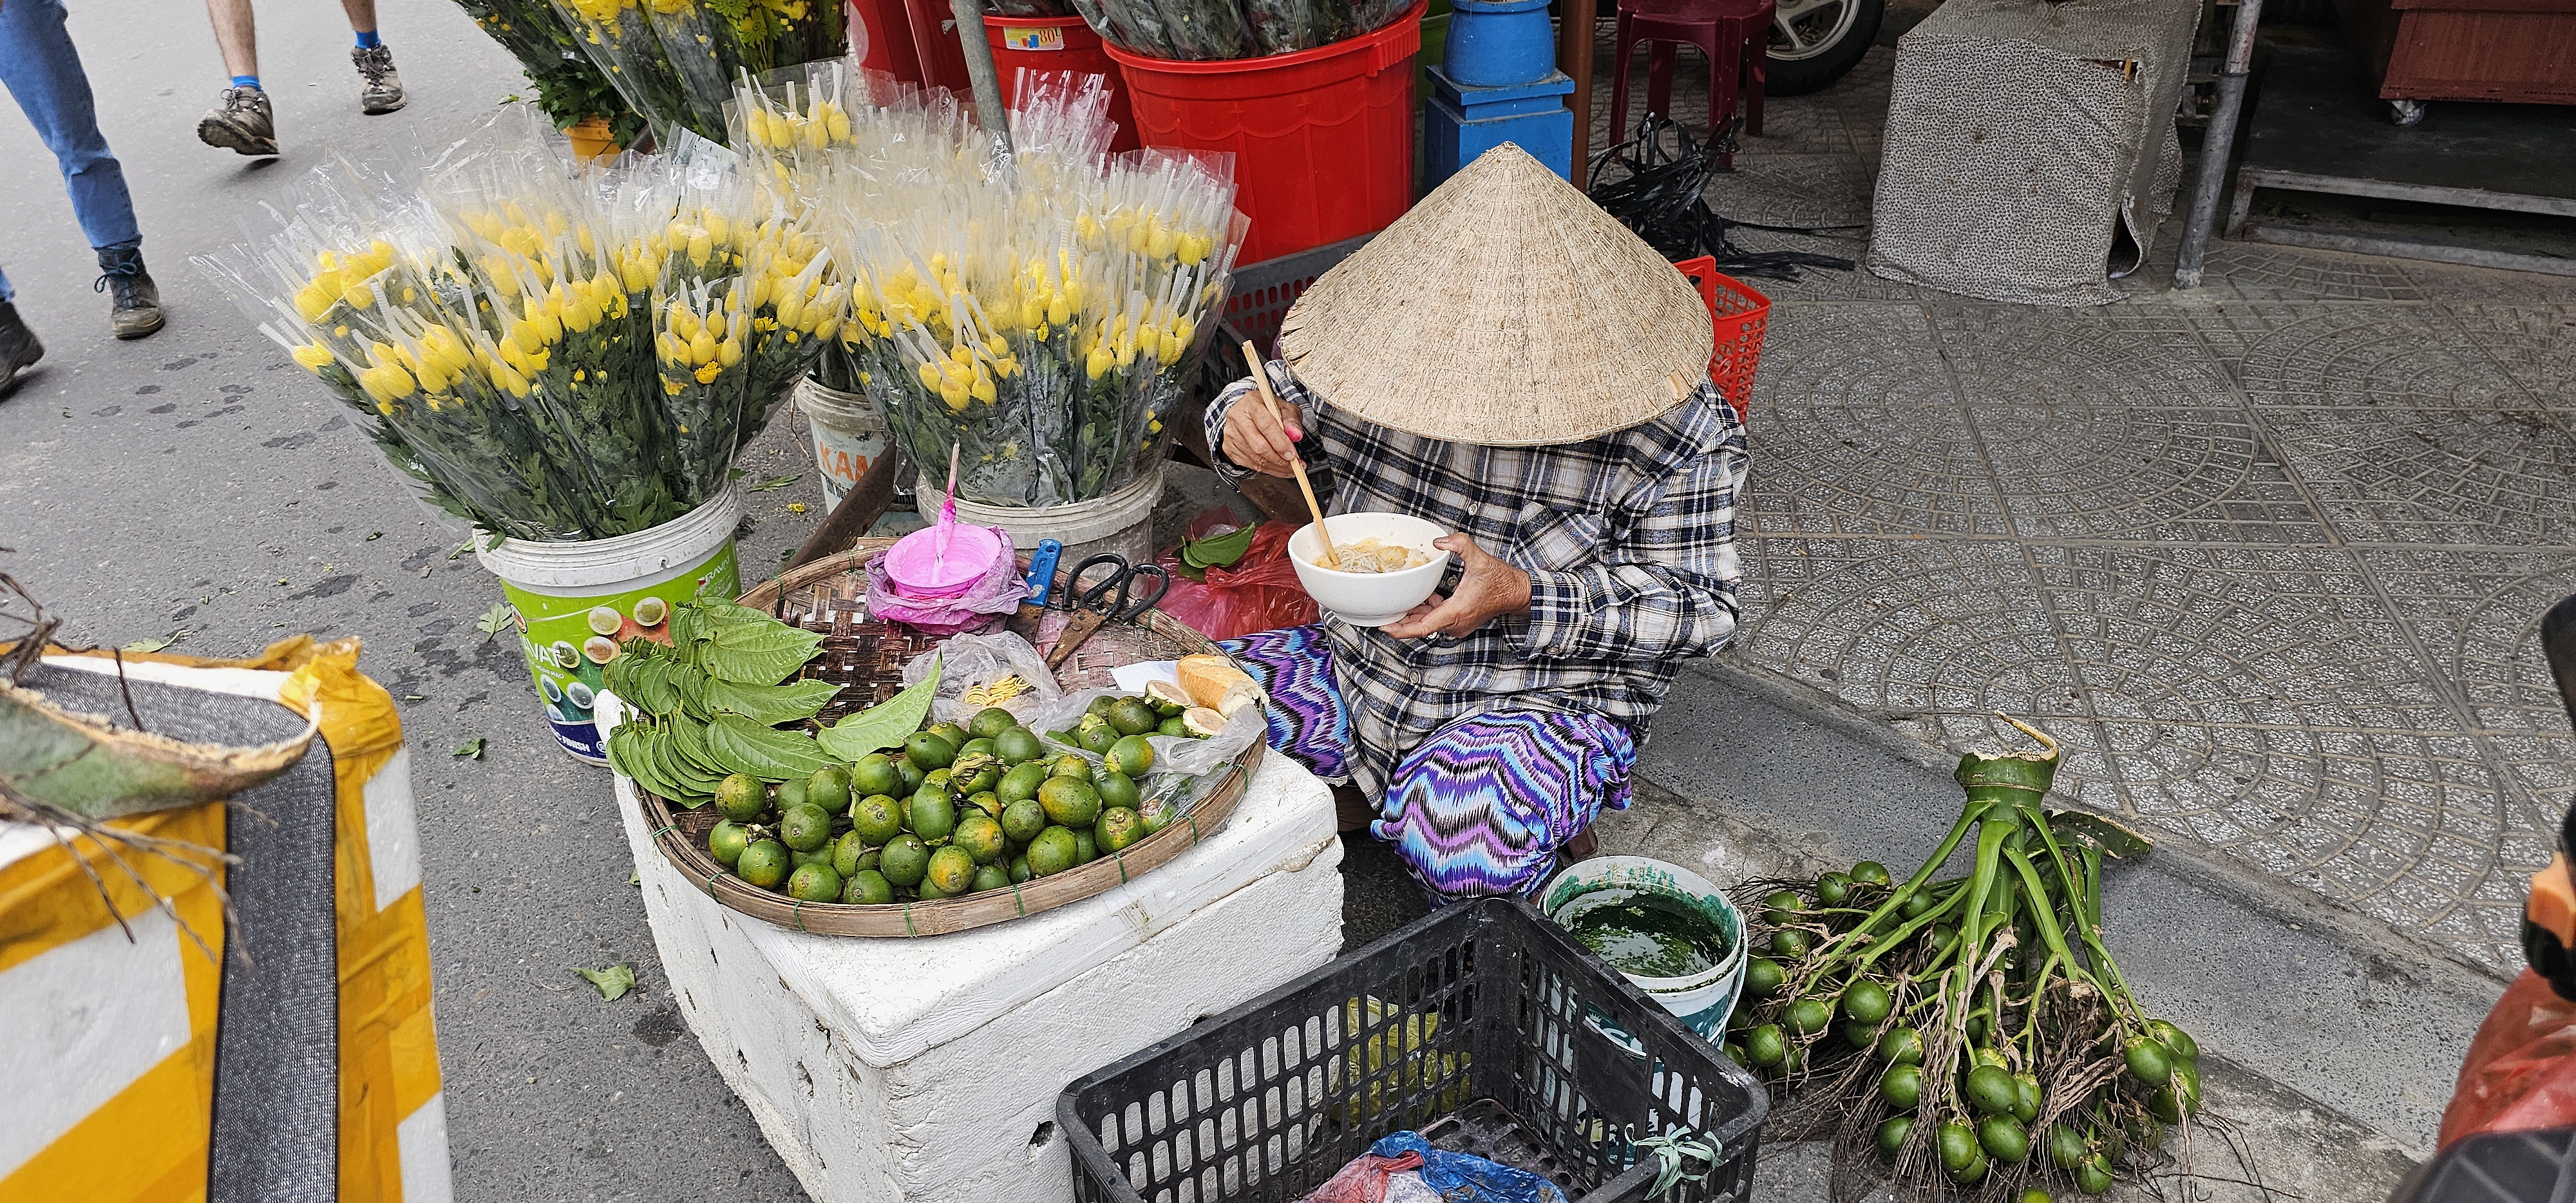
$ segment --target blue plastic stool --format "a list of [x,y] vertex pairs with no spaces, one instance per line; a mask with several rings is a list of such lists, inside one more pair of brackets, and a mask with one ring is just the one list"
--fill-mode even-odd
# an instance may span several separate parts
[[1434,89],[1424,112],[1424,188],[1434,187],[1488,151],[1508,140],[1571,182],[1573,114],[1562,99],[1574,89],[1573,80],[1557,71],[1538,81],[1505,87],[1464,87],[1452,77],[1445,64],[1427,70]]
[[1441,64],[1458,84],[1473,87],[1504,87],[1540,82],[1556,72],[1554,37],[1547,10],[1549,0],[1454,0],[1447,28]]

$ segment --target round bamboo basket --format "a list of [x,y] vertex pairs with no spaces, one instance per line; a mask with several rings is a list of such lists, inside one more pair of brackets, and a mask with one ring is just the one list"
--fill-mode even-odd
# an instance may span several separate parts
[[[711,805],[682,811],[640,786],[636,789],[657,848],[682,875],[727,908],[797,931],[861,937],[919,937],[959,932],[1053,909],[1102,893],[1172,860],[1220,827],[1240,799],[1267,745],[1258,740],[1206,787],[1186,817],[1129,847],[1064,872],[1011,887],[953,898],[874,905],[800,902],[742,881],[705,852],[705,836],[719,818]],[[902,665],[940,641],[865,618],[865,564],[894,540],[865,538],[847,551],[793,570],[742,595],[739,602],[827,636],[819,655],[799,674],[844,684],[844,692],[816,721],[828,723],[898,691]],[[1109,670],[1118,665],[1219,650],[1211,640],[1157,610],[1148,610],[1136,624],[1105,624],[1056,675],[1066,691],[1113,684]],[[1066,575],[1060,568],[1054,597],[1066,596]]]

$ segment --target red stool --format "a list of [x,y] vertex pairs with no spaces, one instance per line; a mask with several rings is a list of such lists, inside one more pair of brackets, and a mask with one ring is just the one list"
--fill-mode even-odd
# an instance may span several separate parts
[[[1775,0],[1619,0],[1616,22],[1612,124],[1614,142],[1628,137],[1629,64],[1637,42],[1649,42],[1647,110],[1668,115],[1675,43],[1699,47],[1710,63],[1710,137],[1713,141],[1732,119],[1738,104],[1740,74],[1747,133],[1758,136],[1762,130],[1762,101],[1767,65],[1767,43],[1775,12]],[[1720,157],[1721,165],[1731,165],[1731,153]]]

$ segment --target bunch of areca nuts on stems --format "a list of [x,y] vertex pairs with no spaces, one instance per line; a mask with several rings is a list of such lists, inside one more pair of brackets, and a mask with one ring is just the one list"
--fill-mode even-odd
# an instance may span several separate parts
[[[2103,941],[2101,888],[2103,857],[2145,855],[2151,844],[2100,816],[2042,807],[2060,760],[2056,742],[2029,725],[1998,715],[2039,743],[2037,752],[1964,754],[1955,776],[1967,798],[1954,827],[1916,872],[1902,880],[1869,861],[1804,882],[1756,881],[1739,890],[1752,951],[1725,1049],[1774,1085],[1774,1126],[1787,1138],[1835,1136],[1834,1197],[1843,1201],[1889,1184],[1911,1197],[1966,1194],[2044,1203],[2052,1190],[2100,1196],[2122,1178],[2142,1182],[2177,1164],[2188,1175],[2193,1131],[2224,1126],[2200,1113],[2199,1047],[2185,1031],[2141,1008]],[[1945,877],[1940,872],[1963,845],[1974,848],[1967,873]]]

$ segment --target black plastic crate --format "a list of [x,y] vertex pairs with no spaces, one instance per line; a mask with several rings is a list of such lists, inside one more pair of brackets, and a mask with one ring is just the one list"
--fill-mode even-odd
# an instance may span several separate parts
[[[1273,343],[1289,308],[1315,280],[1369,241],[1373,235],[1362,236],[1239,267],[1231,273],[1228,295],[1220,316],[1220,335],[1229,363],[1240,359],[1240,343],[1250,339],[1266,356],[1274,351]],[[1230,379],[1240,375],[1241,364],[1235,363]]]
[[1580,1203],[1637,1203],[1655,1176],[1656,1159],[1633,1153],[1629,1140],[1687,1129],[1718,1145],[1723,1161],[1702,1183],[1677,1185],[1663,1197],[1673,1203],[1747,1199],[1767,1095],[1755,1079],[1521,901],[1487,899],[1439,911],[1314,973],[1075,1082],[1059,1098],[1056,1118],[1071,1140],[1075,1197],[1083,1203],[1291,1203],[1313,1191],[1381,1136],[1414,1128],[1436,1143],[1544,1173]]

